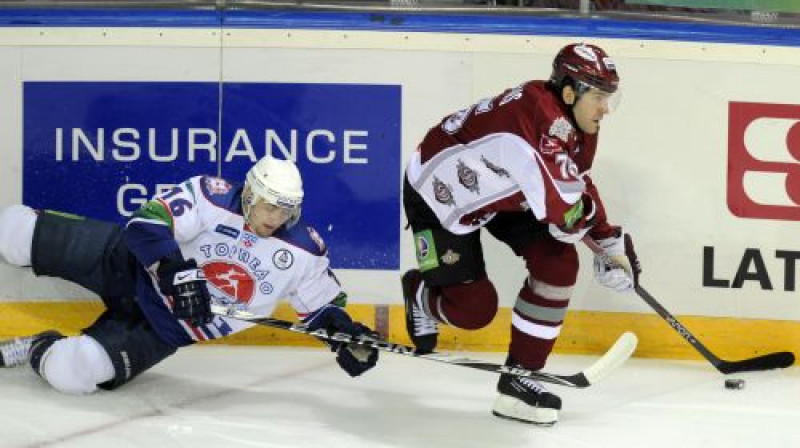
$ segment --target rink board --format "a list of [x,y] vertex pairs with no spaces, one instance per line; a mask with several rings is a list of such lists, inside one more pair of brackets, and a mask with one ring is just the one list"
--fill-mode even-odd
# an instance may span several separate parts
[[[659,317],[653,314],[596,312],[592,311],[569,311],[561,334],[554,349],[557,354],[603,354],[624,331],[633,331],[640,338],[635,357],[679,359],[702,359],[698,353]],[[735,360],[772,352],[788,350],[800,355],[800,323],[795,321],[687,316],[676,316],[699,339],[721,358]],[[94,301],[63,301],[59,302],[14,302],[0,304],[0,338],[33,333],[52,328],[60,328],[66,334],[77,334],[100,314],[103,305]],[[445,327],[439,337],[438,351],[473,351],[506,352],[509,342],[511,315],[509,308],[502,308],[489,326],[477,331],[466,331]],[[355,319],[381,331],[389,341],[411,346],[405,327],[404,307],[399,305],[360,305],[348,305],[348,310]],[[257,326],[225,339],[207,343],[246,345],[322,346],[320,342],[308,336],[271,328]],[[291,321],[296,319],[295,313],[285,303],[276,310],[275,317]]]
[[[85,21],[29,25],[0,26],[0,141],[5,152],[0,169],[0,205],[25,202],[122,221],[139,202],[177,178],[202,172],[227,176],[240,176],[250,161],[270,151],[288,151],[302,167],[309,195],[304,211],[330,245],[333,266],[355,305],[369,313],[389,306],[392,336],[405,337],[398,319],[401,273],[415,264],[410,232],[405,231],[399,189],[403,166],[425,132],[445,115],[526,80],[548,77],[552,55],[566,43],[584,39],[603,46],[614,57],[621,74],[624,95],[621,107],[605,120],[593,173],[612,222],[623,224],[632,233],[644,270],[641,282],[674,314],[687,317],[687,325],[712,346],[747,353],[800,338],[796,277],[800,246],[796,231],[800,210],[800,91],[791,88],[800,73],[800,33],[788,30],[571,20],[410,15],[265,13],[230,17],[224,29],[202,14],[119,23],[120,18],[89,16]],[[636,296],[619,296],[598,286],[592,278],[589,252],[581,248],[582,269],[559,345],[560,350],[594,350],[625,328],[634,328],[654,345],[641,353],[669,356],[682,342]],[[525,276],[524,266],[489,237],[485,238],[487,268],[501,296],[501,314],[486,332],[443,337],[453,345],[499,349],[507,343],[507,316]],[[38,279],[21,270],[0,266],[0,297],[16,310],[21,299],[36,309],[52,300],[74,303],[82,313],[69,326],[74,329],[93,312],[82,310],[88,292],[56,280]]]

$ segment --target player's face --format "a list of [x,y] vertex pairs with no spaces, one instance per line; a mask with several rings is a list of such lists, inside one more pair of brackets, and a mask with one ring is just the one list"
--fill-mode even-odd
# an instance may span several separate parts
[[593,88],[591,88],[579,97],[573,108],[573,112],[577,123],[581,130],[588,134],[594,134],[598,132],[600,127],[600,122],[606,114],[610,113],[610,102],[612,98],[612,94]]
[[291,216],[291,210],[271,204],[261,200],[251,207],[248,223],[252,230],[260,237],[266,238],[270,236],[279,228],[288,221]]

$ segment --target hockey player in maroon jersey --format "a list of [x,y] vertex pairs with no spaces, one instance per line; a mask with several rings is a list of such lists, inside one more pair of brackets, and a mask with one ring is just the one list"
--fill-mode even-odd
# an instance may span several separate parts
[[[427,133],[407,167],[402,201],[414,238],[419,269],[408,270],[402,278],[408,333],[420,353],[435,350],[439,323],[467,330],[479,329],[492,322],[498,307],[498,294],[486,273],[479,231],[483,227],[525,261],[528,272],[512,311],[511,342],[506,363],[534,370],[542,369],[558,336],[578,274],[578,256],[574,244],[587,235],[597,241],[607,254],[620,264],[610,269],[599,257],[595,261],[595,277],[602,285],[624,292],[632,290],[640,271],[630,236],[620,227],[609,224],[599,195],[589,173],[596,152],[600,123],[616,99],[619,79],[613,60],[598,46],[573,43],[563,48],[554,59],[551,78],[546,81],[530,81],[446,117]],[[553,425],[557,420],[562,400],[532,379],[501,375],[497,388],[499,393],[493,409],[494,415],[540,425]]]

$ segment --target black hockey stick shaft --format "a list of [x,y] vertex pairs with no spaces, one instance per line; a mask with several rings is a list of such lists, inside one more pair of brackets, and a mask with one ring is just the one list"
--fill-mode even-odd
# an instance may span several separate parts
[[714,354],[702,343],[676,318],[668,311],[647,291],[640,284],[635,287],[637,295],[641,298],[680,335],[718,370],[725,374],[748,371],[757,371],[788,367],[794,364],[794,354],[790,352],[777,352],[737,361],[728,361],[721,359]]
[[572,375],[561,375],[469,359],[461,357],[455,357],[435,352],[423,354],[416,353],[415,348],[365,336],[354,336],[344,333],[330,334],[323,329],[313,331],[308,329],[306,325],[253,314],[248,312],[212,304],[212,309],[215,314],[225,317],[233,318],[269,327],[300,333],[335,342],[358,345],[400,355],[451,364],[496,373],[526,377],[545,382],[573,388],[584,388],[596,383],[630,357],[635,349],[637,341],[634,333],[625,333],[600,359],[583,371]]
[[[648,292],[639,283],[635,287],[636,294],[641,298],[681,336],[719,371],[724,374],[749,371],[757,371],[788,367],[794,364],[795,358],[794,353],[786,351],[771,353],[764,355],[737,361],[728,361],[721,359],[715,355],[701,342],[676,318],[668,311]],[[600,257],[606,265],[613,266],[618,265],[611,258],[606,255],[601,247],[588,236],[582,239],[588,248]]]

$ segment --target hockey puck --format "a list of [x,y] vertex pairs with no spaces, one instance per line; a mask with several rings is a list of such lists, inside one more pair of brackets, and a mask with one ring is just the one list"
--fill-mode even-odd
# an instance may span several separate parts
[[726,379],[724,384],[726,389],[743,389],[745,386],[745,380],[741,379]]

